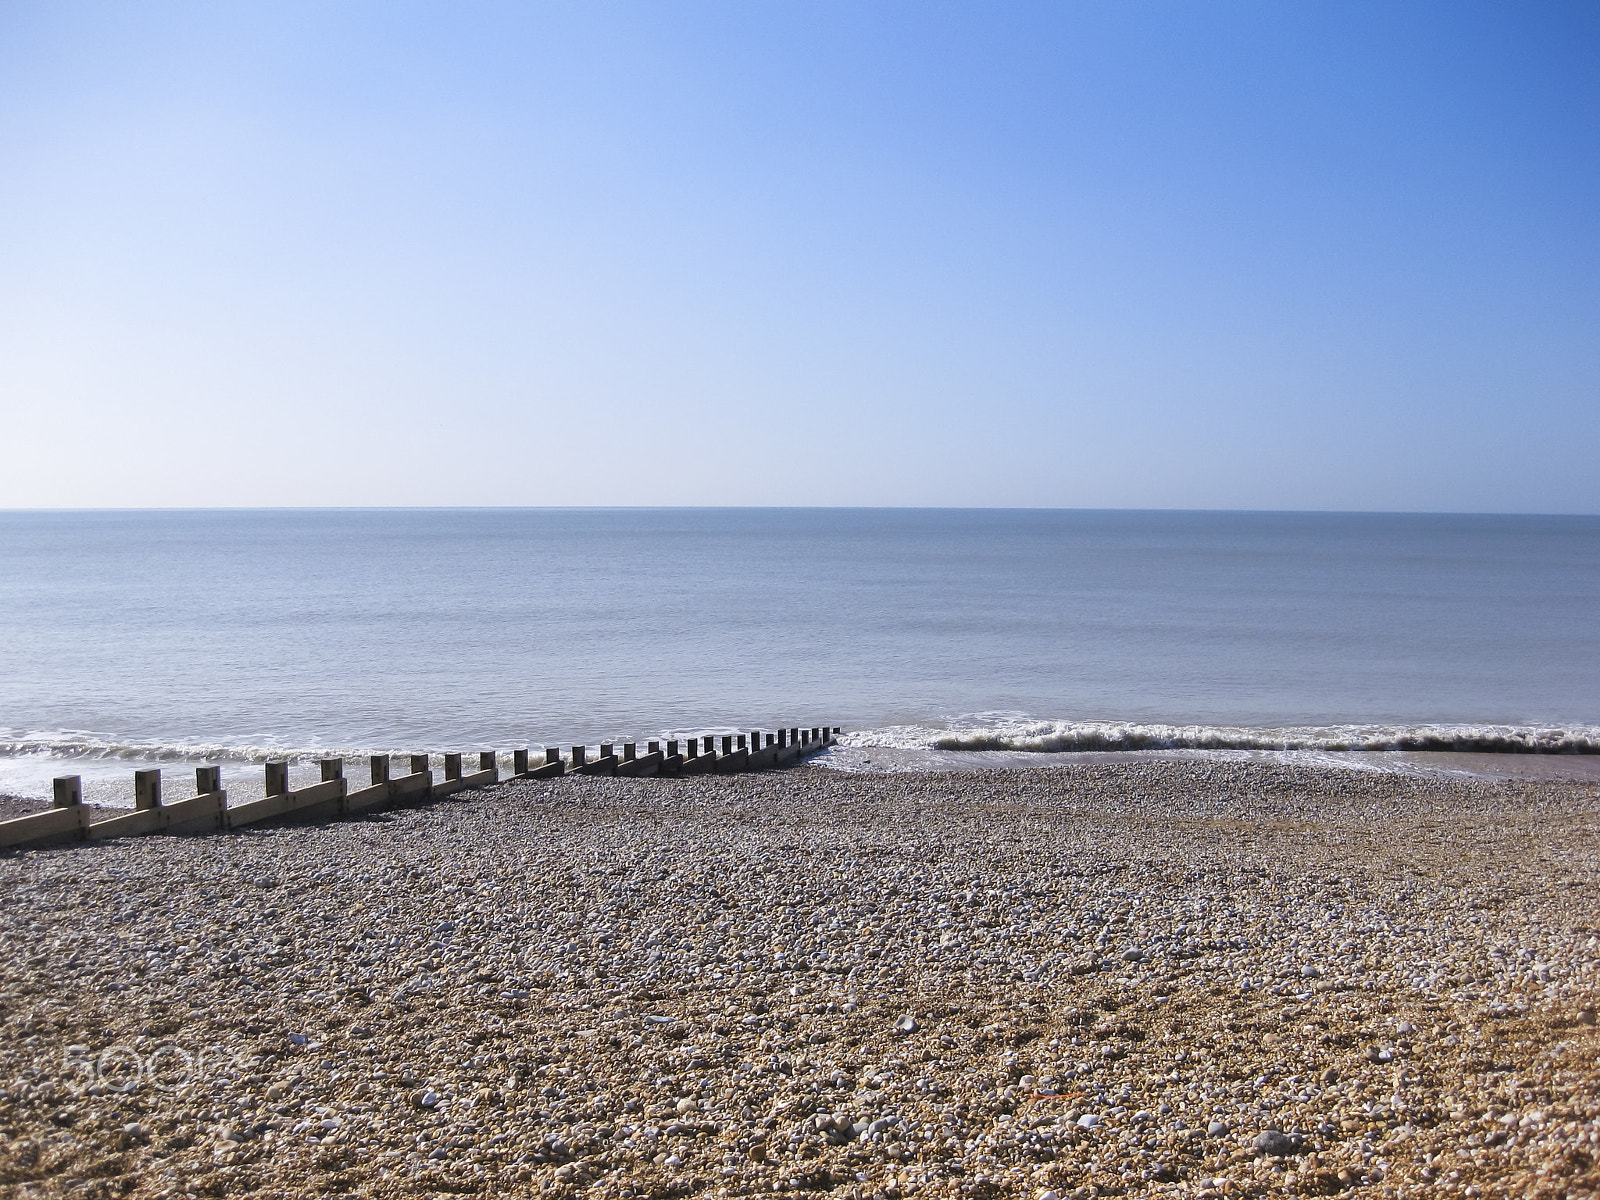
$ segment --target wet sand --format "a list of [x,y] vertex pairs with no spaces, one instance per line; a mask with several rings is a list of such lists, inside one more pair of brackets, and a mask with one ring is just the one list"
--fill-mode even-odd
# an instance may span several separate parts
[[771,1195],[823,1190],[842,1197],[1349,1194],[1582,1197],[1600,1189],[1600,790],[1593,783],[1501,781],[1242,763],[1147,761],[960,773],[853,774],[810,767],[756,776],[512,783],[361,821],[196,839],[153,839],[1,856],[0,1188],[10,1195]]

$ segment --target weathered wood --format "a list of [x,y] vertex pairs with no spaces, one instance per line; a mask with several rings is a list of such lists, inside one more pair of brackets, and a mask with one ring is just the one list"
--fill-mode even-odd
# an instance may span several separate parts
[[645,777],[659,774],[664,757],[658,749],[645,755],[621,760],[617,763],[616,775],[623,776]]
[[196,784],[195,788],[196,796],[203,796],[222,792],[221,775],[221,767],[213,765],[196,767],[195,772]]
[[[738,773],[746,770],[749,754],[746,749],[738,749],[717,756],[715,770],[719,773]],[[725,746],[729,739],[724,739]]]
[[529,753],[527,749],[514,749],[513,754],[513,765],[512,772],[514,777],[526,777],[529,767]]
[[347,794],[345,798],[346,814],[375,811],[390,805],[424,799],[431,793],[432,775],[430,770],[425,769],[411,774]]
[[319,760],[319,766],[322,781],[326,782],[331,780],[344,778],[343,765],[343,758],[330,758]]
[[449,783],[459,780],[462,775],[462,757],[460,753],[447,753],[443,756],[444,762],[444,782]]
[[75,842],[83,839],[87,828],[85,810],[80,802],[50,809],[0,822],[0,848]]
[[457,792],[498,782],[498,770],[493,767],[453,779],[449,779],[433,788],[432,794],[435,798],[453,794]]
[[82,799],[81,777],[75,775],[54,778],[52,785],[53,808],[67,808],[81,805]]
[[163,832],[169,835],[201,835],[226,831],[229,827],[226,791],[221,788],[163,806],[166,822]]
[[371,755],[369,761],[369,786],[385,785],[390,781],[391,771],[391,760],[389,754]]
[[166,831],[168,815],[162,807],[139,808],[121,815],[88,824],[85,831],[86,837],[91,840],[104,840],[119,837],[147,835]]
[[264,821],[288,817],[313,821],[331,819],[341,814],[347,790],[346,780],[333,779],[297,791],[280,793],[230,808],[228,812],[230,825],[235,828]]
[[135,790],[135,810],[159,809],[161,803],[161,769],[152,769],[136,770],[134,778]]

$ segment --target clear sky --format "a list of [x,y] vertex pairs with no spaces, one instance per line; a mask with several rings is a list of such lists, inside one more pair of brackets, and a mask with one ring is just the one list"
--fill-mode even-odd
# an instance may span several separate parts
[[0,7],[0,506],[837,504],[1600,512],[1600,7],[1593,3],[1355,2],[750,3],[80,3],[11,0]]

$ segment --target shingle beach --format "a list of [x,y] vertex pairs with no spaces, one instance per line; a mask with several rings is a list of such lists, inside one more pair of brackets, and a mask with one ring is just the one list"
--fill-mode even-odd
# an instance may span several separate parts
[[1590,1196],[1600,1191],[1600,791],[1593,784],[1482,782],[1261,764],[1154,762],[954,774],[855,775],[814,767],[747,776],[518,781],[352,822],[36,851],[0,857],[0,1196],[546,1195],[563,1197],[758,1196],[823,1191],[842,1197],[1175,1195]]

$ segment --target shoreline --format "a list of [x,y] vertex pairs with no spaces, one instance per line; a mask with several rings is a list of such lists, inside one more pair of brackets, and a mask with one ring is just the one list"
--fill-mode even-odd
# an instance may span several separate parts
[[[854,744],[846,736],[809,760],[824,769],[863,774],[935,774],[1105,766],[1133,766],[1154,762],[1280,765],[1288,768],[1387,773],[1423,778],[1600,784],[1600,754],[1379,750],[1354,751],[1173,749],[1115,751],[949,750]],[[161,766],[169,787],[184,789],[195,766],[219,764],[217,759],[52,758],[31,756],[28,772],[18,775],[13,759],[11,787],[0,784],[0,820],[49,808],[51,777],[63,774],[81,774],[85,804],[98,815],[113,815],[133,809],[133,771],[150,766]],[[264,794],[262,763],[223,762],[221,778],[233,804],[259,798]],[[289,757],[292,786],[307,786],[319,780],[315,759],[323,752],[309,751]],[[510,755],[499,755],[502,773],[510,774]],[[355,777],[364,769],[358,760],[349,765]],[[28,785],[16,791],[19,777]]]
[[1587,1195],[1600,1188],[1600,788],[1584,783],[1490,782],[1252,763],[1148,761],[1067,769],[861,775],[807,766],[772,773],[641,781],[595,778],[509,783],[364,820],[205,838],[152,838],[0,857],[0,929],[33,952],[0,962],[12,1081],[0,1095],[0,1185],[92,1178],[105,1195],[536,1193],[555,1196],[786,1195],[823,1188],[848,1197],[1318,1194]]

